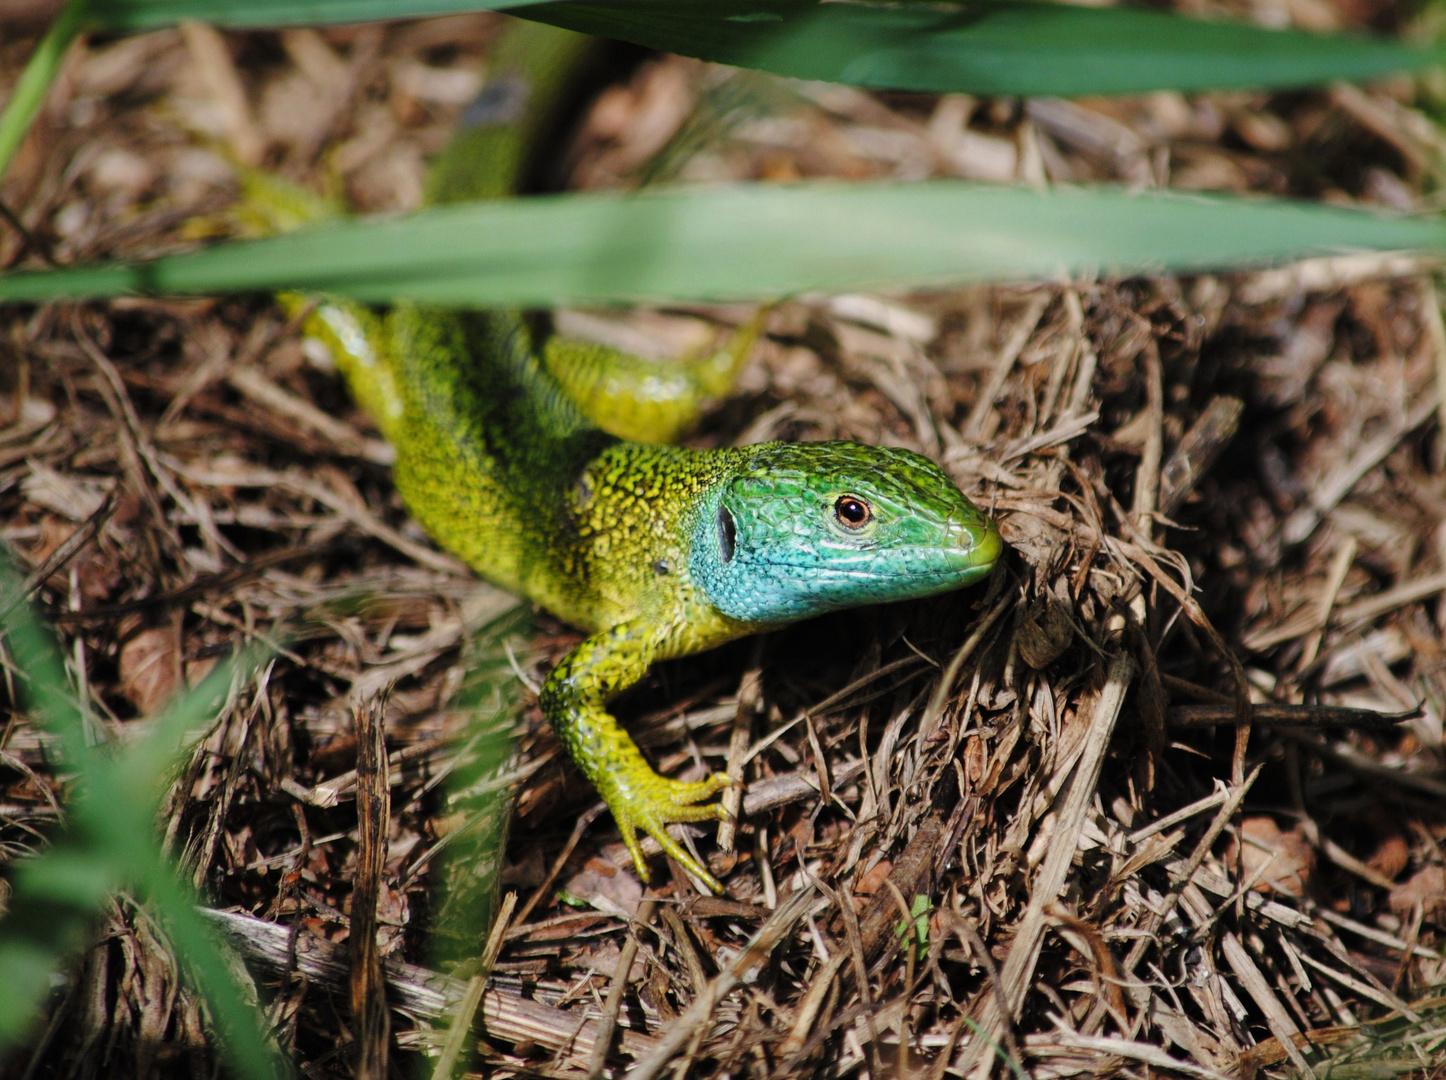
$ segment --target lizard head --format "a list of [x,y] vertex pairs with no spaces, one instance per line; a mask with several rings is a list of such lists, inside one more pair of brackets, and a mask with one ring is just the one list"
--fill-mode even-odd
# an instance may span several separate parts
[[736,468],[704,501],[695,523],[689,563],[692,576],[714,606],[730,618],[757,623],[785,622],[840,608],[921,597],[955,589],[988,576],[1003,546],[994,522],[973,505],[942,470],[926,458],[906,450],[841,442],[804,444],[765,444],[740,451]]

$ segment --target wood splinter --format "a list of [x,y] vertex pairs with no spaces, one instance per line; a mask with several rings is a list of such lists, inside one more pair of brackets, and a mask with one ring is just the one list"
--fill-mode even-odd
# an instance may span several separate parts
[[[1253,708],[1252,725],[1303,728],[1347,728],[1357,730],[1388,730],[1423,713],[1421,708],[1399,713],[1385,713],[1356,708],[1306,704],[1256,704]],[[1178,705],[1169,707],[1166,712],[1166,725],[1177,728],[1198,728],[1219,725],[1233,725],[1239,722],[1234,703]]]
[[1210,401],[1201,415],[1185,434],[1160,470],[1157,512],[1169,517],[1176,512],[1201,479],[1210,469],[1236,433],[1244,408],[1241,399],[1227,396],[1217,396]]

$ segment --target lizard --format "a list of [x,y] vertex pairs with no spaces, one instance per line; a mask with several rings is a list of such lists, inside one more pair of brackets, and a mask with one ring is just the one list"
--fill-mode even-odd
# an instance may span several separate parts
[[[753,336],[743,331],[732,348],[702,362],[664,369],[604,347],[550,338],[539,343],[521,312],[453,310],[403,302],[382,313],[345,301],[322,298],[305,316],[304,331],[327,346],[353,397],[395,448],[394,481],[413,519],[481,576],[536,603],[589,635],[558,662],[539,690],[539,705],[563,746],[609,807],[643,883],[651,878],[637,834],[643,832],[714,893],[723,885],[667,831],[667,824],[727,818],[722,803],[708,801],[735,780],[721,772],[692,782],[660,777],[606,706],[611,698],[638,682],[652,664],[832,610],[932,595],[984,579],[1002,553],[999,530],[931,459],[903,449],[834,441],[699,449],[670,445],[708,398],[727,390]],[[429,173],[429,199],[435,203],[511,195],[533,136],[558,109],[557,69],[576,60],[582,38],[535,24],[518,24],[494,54],[490,81]]]

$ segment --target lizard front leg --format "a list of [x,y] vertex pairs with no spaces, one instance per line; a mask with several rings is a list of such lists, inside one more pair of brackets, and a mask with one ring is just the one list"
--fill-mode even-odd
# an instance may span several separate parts
[[540,691],[541,709],[576,764],[594,785],[613,814],[643,883],[651,880],[637,837],[639,829],[656,839],[666,853],[716,893],[722,893],[722,885],[666,831],[667,823],[722,819],[728,816],[721,804],[697,805],[733,782],[726,774],[716,773],[701,782],[683,782],[661,777],[651,768],[632,739],[605,707],[606,700],[640,680],[654,656],[657,628],[645,620],[626,622],[586,639],[558,663]]

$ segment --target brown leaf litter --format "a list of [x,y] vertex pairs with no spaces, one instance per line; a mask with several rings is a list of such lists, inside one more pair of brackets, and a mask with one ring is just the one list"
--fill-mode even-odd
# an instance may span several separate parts
[[[496,622],[513,604],[436,550],[405,515],[387,476],[388,452],[275,306],[256,297],[8,307],[0,315],[0,527],[73,661],[100,738],[131,739],[160,702],[247,641],[276,649],[180,770],[159,824],[265,990],[275,1036],[309,1076],[348,1075],[359,1039],[374,1065],[442,1047],[455,1017],[479,1017],[477,1069],[488,1075],[826,1075],[1004,1076],[1008,1057],[1036,1076],[1306,1074],[1333,1054],[1357,1069],[1440,1073],[1446,916],[1442,752],[1446,686],[1446,492],[1440,394],[1446,355],[1434,266],[1412,257],[1353,256],[1236,275],[1075,282],[790,302],[775,310],[736,395],[707,420],[700,443],[842,437],[907,446],[933,456],[998,517],[1013,552],[989,585],[935,601],[834,616],[657,669],[618,708],[662,770],[724,767],[746,778],[737,826],[689,834],[729,885],[726,898],[699,896],[679,874],[648,891],[522,689],[578,638],[545,615]],[[958,176],[1039,184],[1084,181],[1293,194],[1367,206],[1425,207],[1443,162],[1430,84],[1069,102],[879,95],[652,57],[601,92],[562,159],[576,188],[678,180]],[[231,160],[250,161],[375,212],[417,206],[426,163],[483,77],[496,18],[465,16],[376,27],[219,34],[201,26],[79,46],[0,190],[27,234],[0,228],[0,266],[139,256],[192,244],[236,196]],[[31,1075],[146,1076],[210,1070],[210,1037],[159,928],[122,896],[93,947],[69,967],[48,1027],[6,1066]],[[476,743],[473,636],[503,624],[495,711],[519,699],[518,743],[501,776],[518,808],[500,879],[522,901],[488,959],[479,936],[460,965],[439,971],[430,944],[448,916],[433,887],[476,823],[450,777]],[[42,845],[66,791],[40,733],[17,715],[5,727],[0,834],[10,857]],[[682,308],[656,313],[558,312],[558,326],[647,351],[686,351],[748,318],[746,310]],[[1292,0],[1232,12],[1311,26],[1359,26],[1360,5]],[[0,85],[12,85],[32,40],[0,43]]]

